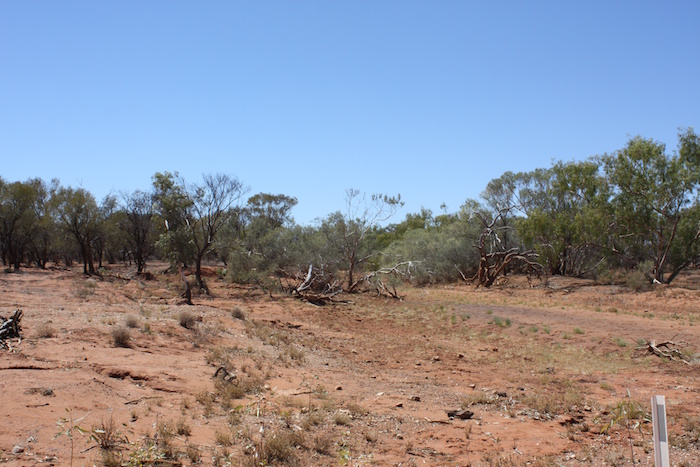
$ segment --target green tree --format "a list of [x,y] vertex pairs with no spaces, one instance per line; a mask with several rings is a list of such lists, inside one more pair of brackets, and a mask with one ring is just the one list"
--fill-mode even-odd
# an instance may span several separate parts
[[41,179],[34,180],[37,191],[37,202],[36,206],[37,222],[29,247],[30,252],[37,265],[42,269],[46,267],[47,262],[51,259],[55,259],[57,239],[61,237],[57,223],[55,195],[59,188],[60,184],[58,179],[53,179],[48,187]]
[[93,195],[83,188],[61,187],[55,194],[59,223],[63,229],[73,237],[80,250],[84,268],[84,274],[95,274],[92,239],[95,237],[100,217],[100,211]]
[[150,193],[137,190],[132,193],[122,195],[123,201],[123,215],[118,225],[122,232],[130,253],[133,257],[139,273],[145,270],[147,258],[154,252],[154,196]]
[[293,224],[293,219],[290,214],[292,209],[298,202],[297,198],[280,194],[258,193],[248,199],[245,211],[250,222],[257,220],[263,222],[268,229],[272,229]]
[[[679,133],[679,152],[672,156],[667,155],[665,145],[655,141],[638,137],[632,138],[623,149],[613,154],[602,157],[603,166],[614,191],[611,201],[615,213],[614,224],[614,235],[611,240],[613,249],[632,266],[637,266],[646,261],[653,263],[649,278],[662,283],[667,283],[674,278],[679,270],[687,266],[691,258],[675,258],[676,264],[669,264],[675,244],[679,241],[679,230],[683,225],[684,216],[692,212],[691,208],[700,187],[700,154],[698,138],[691,127]],[[685,240],[688,244],[675,249],[676,253],[688,248],[697,241],[698,236],[686,234],[680,240]],[[671,275],[665,276],[670,265],[672,269]]]
[[540,256],[540,262],[553,274],[580,276],[592,268],[601,259],[606,242],[606,235],[610,212],[609,198],[610,193],[607,181],[600,171],[599,164],[595,159],[579,162],[557,162],[550,169],[544,170],[540,169],[520,176],[523,186],[519,195],[523,203],[523,208],[527,216],[518,220],[518,231],[525,244],[537,250]]
[[188,226],[191,208],[193,203],[178,173],[155,173],[152,179],[154,192],[154,206],[157,217],[156,221],[158,236],[157,245],[163,255],[169,260],[171,267],[186,266],[194,257],[194,246]]
[[39,179],[22,182],[6,183],[0,177],[0,243],[2,247],[2,256],[3,262],[18,271],[27,251],[38,225],[38,200],[41,183]]
[[228,222],[234,214],[236,205],[248,190],[237,178],[224,174],[204,175],[202,184],[193,184],[189,190],[185,189],[191,202],[187,211],[186,224],[190,238],[194,246],[195,276],[201,289],[206,290],[201,274],[201,266],[203,257],[213,246],[218,233]]

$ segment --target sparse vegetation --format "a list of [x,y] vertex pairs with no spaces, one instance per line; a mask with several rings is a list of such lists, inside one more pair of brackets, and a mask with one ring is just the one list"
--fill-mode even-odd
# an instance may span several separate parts
[[55,336],[55,329],[51,325],[47,323],[43,323],[36,328],[36,337],[44,339],[45,338],[51,338]]
[[131,347],[131,337],[130,333],[129,328],[123,326],[119,326],[112,329],[112,335],[114,346],[117,347],[127,348]]
[[125,324],[128,328],[135,329],[139,327],[139,320],[137,316],[132,314],[129,314],[125,319]]
[[193,329],[195,325],[196,321],[196,317],[191,313],[187,311],[183,311],[179,313],[178,320],[181,327],[188,329]]

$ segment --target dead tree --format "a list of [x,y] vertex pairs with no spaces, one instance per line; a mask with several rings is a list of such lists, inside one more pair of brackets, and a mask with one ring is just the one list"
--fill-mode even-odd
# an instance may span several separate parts
[[314,269],[313,264],[310,264],[306,275],[299,274],[289,275],[285,276],[286,285],[283,284],[283,288],[294,297],[316,305],[324,305],[333,302],[335,297],[343,291],[340,281],[335,278],[332,274],[325,273],[322,269]]
[[408,280],[412,277],[412,273],[418,265],[418,262],[410,261],[405,262],[400,262],[393,266],[379,269],[368,273],[363,276],[354,283],[352,289],[355,290],[364,285],[373,290],[379,295],[385,295],[395,299],[402,300],[396,289],[395,281],[390,279]]
[[[483,225],[482,231],[477,242],[476,247],[479,253],[479,265],[476,273],[469,281],[476,284],[477,288],[483,286],[487,288],[494,284],[498,277],[504,273],[508,265],[516,262],[523,266],[529,275],[534,273],[539,278],[544,272],[542,266],[537,262],[538,254],[533,250],[525,250],[520,247],[514,247],[506,249],[498,234],[498,222],[508,209],[501,209],[493,219],[489,220],[480,212],[473,212],[471,217],[477,217]],[[502,230],[508,227],[501,227]]]
[[691,360],[690,356],[678,350],[687,344],[683,342],[676,343],[672,340],[676,337],[674,336],[671,340],[662,342],[657,344],[654,339],[641,339],[637,348],[638,350],[642,350],[648,354],[652,354],[662,358],[666,358],[672,361],[680,361],[689,365]]

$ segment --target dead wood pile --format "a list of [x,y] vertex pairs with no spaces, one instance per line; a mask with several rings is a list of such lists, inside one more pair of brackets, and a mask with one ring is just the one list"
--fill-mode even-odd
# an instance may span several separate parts
[[20,309],[17,309],[11,316],[7,318],[0,316],[0,322],[2,323],[0,326],[0,348],[11,349],[9,341],[13,338],[17,338],[21,340],[21,325],[20,323],[23,313]]

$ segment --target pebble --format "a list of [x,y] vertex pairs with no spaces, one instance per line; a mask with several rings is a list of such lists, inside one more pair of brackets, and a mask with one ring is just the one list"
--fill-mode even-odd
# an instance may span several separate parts
[[12,454],[16,455],[24,452],[24,447],[20,445],[15,445],[12,450]]

